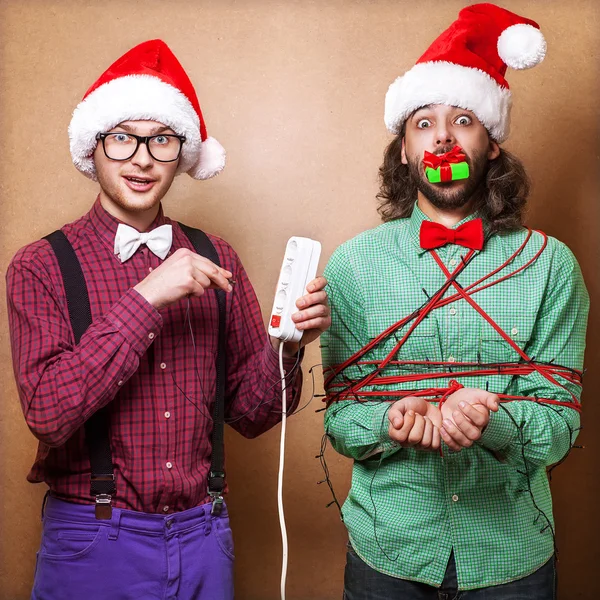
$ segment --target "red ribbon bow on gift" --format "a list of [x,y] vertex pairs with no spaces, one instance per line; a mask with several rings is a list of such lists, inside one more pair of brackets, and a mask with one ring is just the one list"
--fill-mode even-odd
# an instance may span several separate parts
[[452,179],[452,173],[450,164],[465,162],[466,157],[459,145],[455,145],[450,151],[440,155],[438,155],[425,151],[423,162],[424,166],[434,169],[440,168],[440,177],[442,182],[451,181]]
[[429,250],[441,247],[449,243],[463,246],[475,250],[482,250],[484,242],[484,235],[483,226],[481,218],[477,218],[462,225],[456,229],[450,229],[439,223],[428,221],[423,221],[421,225],[420,234],[420,244],[423,249]]

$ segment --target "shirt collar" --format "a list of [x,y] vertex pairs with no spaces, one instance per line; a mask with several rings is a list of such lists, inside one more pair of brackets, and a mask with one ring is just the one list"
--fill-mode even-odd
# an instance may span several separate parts
[[[419,255],[428,251],[420,246],[420,232],[422,221],[432,221],[418,206],[417,201],[415,201],[413,211],[409,219],[409,237],[415,246]],[[480,211],[476,211],[465,218],[450,228],[455,229],[467,222],[481,217]],[[484,219],[483,224],[484,234],[486,241],[488,237],[488,226]]]
[[[106,211],[102,205],[98,196],[88,215],[90,222],[101,240],[112,252],[114,249],[114,241],[117,228],[121,221]],[[161,203],[157,216],[146,231],[150,231],[164,224],[171,223],[164,215]]]

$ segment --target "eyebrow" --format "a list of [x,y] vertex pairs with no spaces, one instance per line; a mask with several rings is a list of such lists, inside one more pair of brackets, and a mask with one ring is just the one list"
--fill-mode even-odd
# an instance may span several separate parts
[[[167,126],[158,126],[152,129],[151,129],[148,135],[155,135],[172,129]],[[135,133],[132,127],[124,124],[120,124],[115,127],[123,129],[129,133]]]
[[422,111],[431,109],[432,105],[433,104],[427,104],[429,105],[422,106],[418,108],[418,109],[414,111],[411,118],[418,114],[418,113]]

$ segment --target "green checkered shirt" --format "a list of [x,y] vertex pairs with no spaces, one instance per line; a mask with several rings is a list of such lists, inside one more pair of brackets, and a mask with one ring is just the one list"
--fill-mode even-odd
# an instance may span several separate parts
[[[367,402],[344,400],[330,405],[325,416],[325,429],[336,451],[354,460],[351,490],[342,510],[352,545],[360,557],[374,569],[392,576],[440,586],[451,554],[454,549],[460,590],[466,590],[502,584],[527,576],[543,565],[554,554],[552,504],[546,468],[564,458],[574,440],[580,423],[578,412],[567,407],[544,405],[529,401],[511,401],[494,413],[478,444],[454,454],[444,445],[444,455],[399,447],[388,438],[388,402],[371,399]],[[425,216],[416,205],[411,218],[390,222],[363,233],[336,249],[325,270],[332,313],[332,326],[322,337],[324,367],[341,364],[384,330],[419,307],[442,286],[447,279],[429,252],[420,249],[419,230]],[[564,244],[550,237],[546,249],[534,264],[516,276],[471,296],[532,359],[582,369],[589,299],[576,258]],[[518,354],[463,298],[431,312],[415,329],[397,355],[397,360],[498,363],[520,361]],[[535,372],[524,376],[501,375],[460,377],[460,383],[498,393],[572,401],[572,396]],[[505,262],[526,239],[526,229],[513,233],[492,235],[456,280],[465,288]],[[535,232],[525,249],[497,279],[528,261],[541,248],[543,236]],[[468,250],[458,245],[448,245],[436,251],[447,268],[452,271]],[[394,385],[391,389],[419,389],[448,386],[450,377]],[[360,360],[382,360],[397,343],[393,336]],[[384,375],[422,373],[424,366],[389,366]],[[347,369],[344,376],[356,381],[372,370],[368,364]],[[580,388],[573,384],[566,385],[579,397]],[[452,287],[445,296],[457,293]],[[472,215],[456,226],[476,217]]]

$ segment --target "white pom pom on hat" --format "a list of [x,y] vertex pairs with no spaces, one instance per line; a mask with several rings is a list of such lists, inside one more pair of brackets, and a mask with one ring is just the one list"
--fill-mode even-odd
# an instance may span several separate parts
[[200,151],[198,159],[187,172],[191,176],[196,179],[204,180],[212,177],[219,173],[224,169],[226,156],[225,150],[215,138],[208,137],[201,143]]
[[509,67],[519,70],[533,67],[540,63],[544,58],[546,53],[546,41],[543,35],[539,29],[527,24],[516,24],[509,27],[503,31],[498,39],[497,46],[499,56]]

